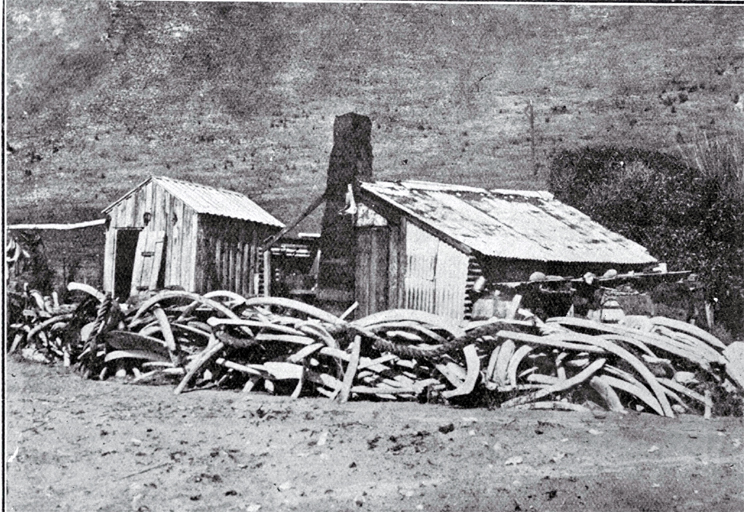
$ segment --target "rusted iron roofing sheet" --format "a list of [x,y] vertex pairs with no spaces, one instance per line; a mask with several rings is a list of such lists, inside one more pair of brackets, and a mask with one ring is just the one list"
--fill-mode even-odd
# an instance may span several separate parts
[[413,181],[362,183],[362,189],[423,223],[470,248],[487,256],[515,259],[560,262],[635,264],[649,264],[657,262],[643,246],[607,229],[576,209],[562,203],[547,192],[504,190],[489,190],[472,187]]
[[105,209],[104,212],[108,212],[118,203],[151,181],[160,186],[192,208],[198,213],[227,217],[283,228],[284,224],[278,220],[243,194],[236,192],[202,185],[167,177],[151,177]]

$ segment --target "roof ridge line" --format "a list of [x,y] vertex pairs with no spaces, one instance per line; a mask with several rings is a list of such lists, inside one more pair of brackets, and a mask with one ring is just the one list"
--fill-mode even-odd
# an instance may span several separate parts
[[161,179],[173,181],[181,183],[187,185],[192,186],[196,186],[210,189],[218,191],[241,195],[241,196],[248,197],[244,194],[240,192],[224,188],[208,185],[201,183],[193,182],[181,179],[168,176],[152,176],[152,179],[157,180]]

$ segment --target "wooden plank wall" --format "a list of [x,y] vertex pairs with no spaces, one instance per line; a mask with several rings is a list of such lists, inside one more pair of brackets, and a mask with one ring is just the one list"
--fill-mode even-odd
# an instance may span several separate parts
[[166,204],[164,211],[165,220],[169,234],[166,241],[166,252],[167,256],[165,266],[165,274],[164,285],[167,287],[178,287],[183,285],[180,280],[182,237],[181,239],[182,215],[182,202],[168,193],[165,198]]
[[164,287],[178,287],[190,291],[195,291],[195,272],[198,225],[198,214],[179,199],[169,194],[165,198],[165,205],[164,216],[166,220],[168,236],[166,238],[166,254]]
[[[198,216],[195,211],[155,183],[150,182],[124,199],[109,212],[111,220],[106,236],[106,242],[104,266],[104,290],[109,291],[114,290],[116,243],[116,230],[121,229],[141,229],[145,231],[163,231],[165,235],[164,281],[163,286],[178,287],[191,291],[195,290],[195,270],[197,255]],[[152,216],[149,223],[145,226],[144,215],[148,211]]]
[[[119,229],[158,229],[153,221],[146,227],[144,221],[144,212],[151,212],[154,222],[158,217],[153,210],[153,202],[156,187],[150,182],[117,204],[109,213],[110,222],[106,235],[106,241],[104,253],[104,262],[103,283],[104,291],[114,291],[115,282],[116,236]],[[159,228],[164,231],[164,226]]]
[[375,311],[382,311],[388,309],[388,293],[389,279],[388,275],[389,263],[389,249],[390,229],[385,226],[380,228],[373,228],[372,251],[371,264],[372,262],[371,275],[375,275],[375,281],[373,289],[376,300],[374,305]]
[[389,276],[389,248],[390,230],[386,227],[376,227],[372,228],[357,228],[356,236],[357,240],[355,289],[355,300],[360,303],[357,312],[357,316],[365,316],[372,313],[388,309],[389,292],[388,288]]
[[158,289],[158,276],[163,259],[164,231],[144,230],[140,232],[135,255],[134,266],[132,272],[132,278],[131,295],[139,294],[143,291]]
[[257,281],[262,282],[261,274],[263,266],[263,255],[259,243],[276,231],[260,224],[206,215],[201,217],[199,229],[201,236],[196,258],[203,270],[196,274],[200,278],[195,284],[195,289],[201,293],[213,290],[230,290],[245,296],[257,295],[263,291],[256,286]]
[[[180,288],[201,293],[219,289],[229,290],[246,296],[257,294],[255,275],[261,271],[263,257],[258,245],[277,229],[249,222],[210,215],[200,215],[182,201],[151,181],[117,204],[110,213],[111,221],[106,236],[104,267],[104,290],[110,291],[114,289],[116,245],[116,233],[118,229],[138,228],[147,231],[161,231],[165,232],[163,286]],[[144,222],[145,211],[151,213],[152,219],[147,226]]]

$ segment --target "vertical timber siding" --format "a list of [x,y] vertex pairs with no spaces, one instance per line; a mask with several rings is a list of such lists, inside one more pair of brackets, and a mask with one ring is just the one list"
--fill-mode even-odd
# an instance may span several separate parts
[[390,230],[386,227],[374,227],[370,228],[357,228],[356,241],[357,239],[355,291],[355,299],[359,304],[358,315],[363,316],[388,309],[388,298],[389,246]]
[[[161,231],[165,233],[163,281],[162,285],[182,288],[193,291],[195,283],[196,249],[196,242],[198,234],[198,223],[197,214],[179,199],[174,197],[155,183],[149,182],[116,205],[108,214],[111,220],[106,236],[106,242],[104,266],[104,291],[113,291],[115,283],[116,232],[121,229],[140,229],[144,231]],[[152,217],[149,223],[145,226],[144,213],[150,213]],[[177,218],[174,223],[174,212]]]
[[[201,293],[219,289],[234,291],[243,295],[255,294],[254,277],[260,270],[260,251],[256,245],[279,229],[243,220],[207,214],[199,214],[181,200],[156,183],[151,181],[118,202],[108,213],[111,220],[105,237],[103,285],[106,292],[115,290],[116,232],[121,229],[140,229],[145,232],[162,231],[165,235],[163,267],[161,286],[181,288]],[[145,226],[144,215],[148,211],[152,216],[151,221]]]
[[[164,225],[160,226],[155,224],[156,214],[152,209],[153,201],[157,187],[152,183],[148,183],[113,208],[109,213],[110,222],[106,234],[106,240],[104,254],[103,291],[114,291],[115,277],[116,241],[117,231],[121,229],[164,230]],[[144,212],[153,213],[153,220],[147,227],[144,223]]]
[[261,272],[262,266],[261,261],[262,253],[258,244],[276,231],[276,229],[254,223],[204,214],[199,219],[200,239],[197,260],[203,269],[195,274],[201,278],[195,284],[196,291],[202,293],[213,290],[230,290],[245,296],[254,295],[259,293],[254,284],[257,275]]

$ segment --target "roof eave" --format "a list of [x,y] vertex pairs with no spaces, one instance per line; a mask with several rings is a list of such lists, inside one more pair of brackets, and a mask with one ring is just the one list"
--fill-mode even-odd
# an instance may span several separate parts
[[611,261],[609,260],[573,259],[541,259],[513,257],[499,255],[487,254],[480,251],[474,250],[474,252],[486,258],[496,258],[505,260],[520,261],[534,261],[544,263],[569,264],[613,265],[636,266],[658,264],[659,260],[649,255],[649,259],[643,260],[628,260],[624,261],[616,260]]
[[194,208],[193,208],[196,213],[200,215],[208,215],[213,217],[222,218],[227,218],[236,220],[244,222],[248,222],[261,225],[279,229],[283,229],[285,226],[282,222],[277,219],[270,214],[275,221],[275,223],[270,223],[257,220],[253,219],[245,219],[237,217],[233,217],[228,215],[220,214],[208,211],[204,211]]
[[111,211],[114,207],[129,197],[144,186],[151,181],[153,181],[154,177],[150,175],[147,179],[136,186],[124,195],[111,204],[109,206],[102,210],[102,213],[107,213]]

